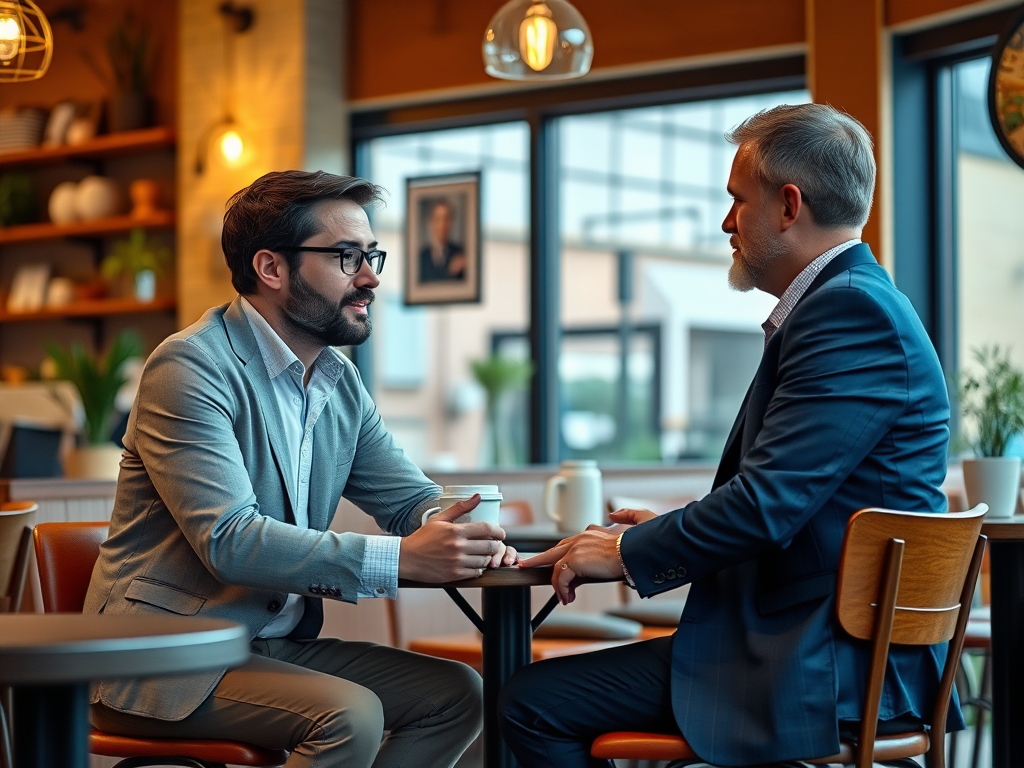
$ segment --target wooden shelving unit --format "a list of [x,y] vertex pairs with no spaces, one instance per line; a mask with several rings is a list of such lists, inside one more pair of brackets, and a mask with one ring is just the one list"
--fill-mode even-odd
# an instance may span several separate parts
[[14,226],[0,229],[0,246],[37,241],[65,238],[97,238],[125,234],[134,228],[141,227],[149,229],[168,228],[175,225],[175,214],[171,211],[158,211],[144,218],[137,218],[126,215],[64,225],[57,225],[47,222]]
[[173,311],[176,307],[176,299],[169,297],[158,297],[149,302],[140,302],[133,299],[103,299],[77,302],[59,307],[47,308],[37,311],[12,313],[0,308],[0,322],[21,322],[55,320],[74,318],[97,318],[115,315],[140,314]]
[[171,147],[175,145],[175,134],[173,128],[163,127],[155,127],[146,129],[101,135],[81,145],[48,147],[0,154],[0,170],[21,166],[54,164],[78,159],[85,160],[101,159],[126,154],[134,154]]

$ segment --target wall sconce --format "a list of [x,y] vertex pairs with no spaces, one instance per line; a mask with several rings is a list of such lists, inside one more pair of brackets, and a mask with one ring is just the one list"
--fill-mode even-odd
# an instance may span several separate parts
[[589,71],[593,55],[593,44],[589,28],[579,11],[565,0],[510,0],[498,10],[485,32],[482,49],[486,72],[496,78],[515,80],[559,80],[581,77]]
[[53,39],[50,25],[46,17],[32,0],[0,0],[0,82],[21,82],[37,79],[43,76],[49,68],[53,50]]
[[223,2],[218,9],[225,22],[225,84],[222,117],[204,131],[198,144],[195,171],[198,176],[204,173],[208,154],[212,145],[221,163],[228,167],[238,167],[244,164],[252,148],[246,146],[244,129],[234,117],[235,65],[234,36],[250,29],[254,21],[254,11],[249,7],[242,6],[236,7],[232,2]]

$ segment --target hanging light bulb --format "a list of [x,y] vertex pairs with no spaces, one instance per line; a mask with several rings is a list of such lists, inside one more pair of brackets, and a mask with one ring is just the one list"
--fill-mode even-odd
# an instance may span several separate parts
[[520,26],[519,39],[520,51],[524,60],[531,69],[538,72],[542,71],[550,65],[554,54],[554,47],[558,34],[557,27],[551,19],[551,9],[543,2],[536,2],[528,9],[526,17]]
[[5,66],[9,66],[9,62],[20,52],[22,31],[17,18],[9,11],[0,13],[0,61]]
[[234,165],[238,164],[243,155],[245,147],[242,139],[237,130],[230,128],[220,137],[219,148],[224,161],[229,165]]
[[52,56],[53,41],[51,28],[46,17],[32,0],[0,0],[0,83],[28,81],[42,77],[48,69]]
[[580,77],[589,71],[593,55],[593,45],[589,29],[581,14],[567,0],[511,0],[501,7],[488,26],[484,36],[483,55],[486,73],[498,78],[517,80],[553,80]]

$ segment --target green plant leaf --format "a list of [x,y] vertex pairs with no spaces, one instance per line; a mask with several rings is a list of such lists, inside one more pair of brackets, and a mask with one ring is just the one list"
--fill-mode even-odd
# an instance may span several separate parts
[[142,354],[142,343],[137,333],[129,330],[121,333],[113,341],[105,357],[101,358],[91,355],[80,342],[67,347],[51,342],[46,345],[48,355],[55,361],[59,378],[69,380],[79,392],[85,418],[85,439],[90,446],[108,442],[117,393],[127,380],[123,370],[127,361]]
[[980,457],[1003,456],[1010,441],[1016,436],[1024,432],[1024,371],[1012,365],[1008,349],[994,345],[972,349],[972,355],[981,371],[961,372],[956,381],[957,396],[965,424],[972,428],[965,431],[963,438]]

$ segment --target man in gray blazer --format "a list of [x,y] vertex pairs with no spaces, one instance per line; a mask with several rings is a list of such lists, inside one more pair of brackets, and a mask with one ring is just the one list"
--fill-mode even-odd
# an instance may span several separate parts
[[[481,687],[478,675],[467,666],[368,643],[319,638],[323,597],[354,603],[364,597],[395,597],[398,577],[437,582],[476,577],[486,568],[514,564],[517,553],[501,544],[502,530],[482,523],[452,524],[479,499],[464,501],[421,522],[423,514],[437,505],[440,490],[413,465],[387,431],[354,366],[333,347],[362,343],[371,332],[367,311],[384,262],[363,207],[379,201],[379,189],[363,179],[289,170],[266,175],[232,197],[225,215],[222,244],[238,297],[162,343],[148,360],[129,419],[109,537],[101,549],[86,599],[85,612],[125,615],[169,613],[224,618],[244,624],[252,638],[250,662],[238,669],[142,680],[103,681],[93,689],[92,720],[97,727],[113,733],[151,737],[235,739],[291,752],[287,767],[452,766],[481,728]],[[367,536],[326,530],[342,495],[357,505],[391,535]]]

